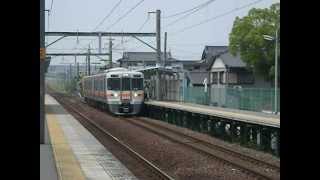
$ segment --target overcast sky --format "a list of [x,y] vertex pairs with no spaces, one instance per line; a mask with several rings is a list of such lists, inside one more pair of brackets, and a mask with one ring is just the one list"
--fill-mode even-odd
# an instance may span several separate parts
[[[184,16],[184,15],[161,19],[161,26],[162,39],[165,31],[168,35],[167,48],[175,58],[186,60],[200,60],[204,45],[228,45],[228,37],[232,28],[233,22],[236,16],[242,17],[246,15],[251,8],[268,8],[272,4],[280,0],[261,0],[257,3],[245,8],[237,10],[226,15],[220,16],[230,11],[258,1],[259,0],[215,0],[205,7],[198,11],[169,26],[167,25]],[[147,21],[148,11],[154,11],[160,8],[162,17],[169,16],[195,7],[208,1],[209,0],[145,0],[129,14],[117,23],[117,20],[142,0],[121,0],[120,4],[116,8],[113,12],[95,31],[119,32],[136,32],[144,24],[143,29],[139,32],[155,32],[155,15],[152,13]],[[53,0],[52,9],[50,14],[49,31],[91,31],[107,16],[120,0]],[[98,44],[97,38],[91,37],[79,37],[78,42],[76,37],[68,37],[56,43],[48,48],[46,52],[85,52],[84,48],[88,48],[88,44],[91,43],[92,52],[97,52]],[[123,51],[154,51],[133,38],[126,37],[114,37],[113,62],[121,57]],[[57,57],[52,60],[52,64],[74,62],[74,57]],[[144,37],[143,40],[150,43],[156,48],[155,37]],[[216,16],[220,17],[203,24],[187,29],[191,26]],[[108,41],[106,37],[103,41],[104,52],[108,52]],[[46,9],[50,9],[52,0],[46,0]],[[51,42],[58,37],[48,37],[46,41]],[[48,31],[48,15],[46,12],[46,31]],[[78,57],[79,62],[84,62],[85,57]],[[96,58],[92,57],[93,61],[100,61]],[[161,45],[163,50],[164,41],[162,40]],[[186,29],[178,34],[177,32]]]

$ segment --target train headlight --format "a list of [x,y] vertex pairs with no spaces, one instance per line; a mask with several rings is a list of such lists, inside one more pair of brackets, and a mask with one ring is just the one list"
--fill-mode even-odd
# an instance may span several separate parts
[[137,97],[139,95],[136,93],[134,93],[134,97]]
[[116,97],[118,97],[118,94],[116,93],[113,95]]

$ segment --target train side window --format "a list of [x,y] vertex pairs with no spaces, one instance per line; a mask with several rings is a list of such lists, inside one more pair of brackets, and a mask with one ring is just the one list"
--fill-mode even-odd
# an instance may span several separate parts
[[107,90],[106,89],[106,78],[104,76],[103,81],[103,91]]
[[103,87],[102,89],[103,83],[102,85],[103,82],[101,78],[100,77],[99,86],[99,91],[102,91]]

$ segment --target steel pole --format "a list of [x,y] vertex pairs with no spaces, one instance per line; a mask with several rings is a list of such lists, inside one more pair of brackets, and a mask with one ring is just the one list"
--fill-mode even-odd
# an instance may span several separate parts
[[109,42],[109,58],[110,64],[110,68],[112,68],[112,47],[113,43],[112,45],[112,40],[110,37]]
[[88,73],[89,77],[91,74],[91,71],[90,73],[91,69],[90,58],[90,46],[89,44],[88,55]]
[[275,43],[275,113],[277,114],[278,109],[277,108],[278,105],[277,100],[278,95],[277,97],[278,81],[278,33],[277,31],[279,30],[276,30],[275,41],[276,45]]
[[[45,58],[44,60],[41,54],[40,55],[40,144],[44,144],[45,142],[45,98],[45,75],[44,64]],[[40,52],[43,51],[45,51],[45,0],[40,0]]]
[[157,50],[157,61],[159,62],[157,62],[160,66],[161,64],[161,27],[160,23],[161,19],[161,12],[160,10],[156,10],[156,34]]
[[99,41],[99,53],[103,52],[101,50],[101,45],[102,41],[101,36],[101,32],[100,32],[98,37]]
[[167,58],[167,50],[166,52],[167,46],[167,32],[165,32],[164,37],[165,38],[164,41],[164,68],[166,66]]
[[76,77],[77,76],[77,72],[76,66],[77,68],[77,60],[75,55],[74,68],[75,69],[76,69],[75,71],[74,72],[74,76]]
[[[161,19],[160,14],[161,16],[161,12],[160,10],[156,10],[156,32],[157,54],[157,61],[156,66],[159,67],[161,66],[161,30],[160,21]],[[158,68],[156,71],[156,100],[161,100],[160,95],[160,73]]]
[[77,76],[79,79],[79,63],[78,61],[76,67],[77,65]]

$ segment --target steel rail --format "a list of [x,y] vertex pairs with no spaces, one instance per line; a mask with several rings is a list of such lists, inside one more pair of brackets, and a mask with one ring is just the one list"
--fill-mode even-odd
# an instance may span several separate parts
[[114,136],[96,123],[89,118],[87,116],[80,112],[71,105],[64,102],[58,98],[56,98],[59,103],[62,104],[67,107],[74,112],[80,116],[88,122],[97,129],[101,131],[104,134],[109,137],[123,148],[137,159],[145,165],[146,165],[148,169],[149,169],[161,179],[166,180],[175,180],[163,171],[157,167],[145,158],[131,148],[127,145]]
[[[169,133],[159,132],[159,131],[141,124],[135,121],[139,119],[129,118],[120,118],[130,123],[152,132],[162,137],[169,139],[174,142],[190,147],[198,152],[206,154],[212,157],[228,164],[232,166],[234,166],[240,169],[245,171],[247,173],[259,178],[264,179],[276,179],[272,177],[271,177],[266,173],[262,173],[256,170],[251,169],[244,165],[230,160],[222,156],[216,155],[218,154],[211,153],[207,150],[202,149],[202,148],[198,146],[201,145],[202,141],[196,138],[191,137],[181,133],[181,134],[175,131],[171,130],[167,128],[158,126],[155,128],[161,128],[168,132],[168,131],[173,134],[180,136],[185,139],[191,139],[191,141],[181,141],[169,135],[167,134]],[[211,150],[217,151],[217,149],[213,149],[209,147]],[[157,125],[150,125],[154,127]],[[206,146],[208,147],[208,145],[204,145]],[[226,153],[228,152],[224,152],[222,153]]]
[[155,127],[163,129],[170,132],[193,140],[193,141],[197,141],[197,143],[200,143],[208,147],[216,149],[225,153],[231,154],[240,158],[243,160],[249,161],[255,164],[262,166],[266,168],[273,169],[278,172],[280,172],[280,166],[263,161],[256,158],[236,151],[219,145],[210,143],[186,134],[176,131],[164,126],[154,123],[144,119],[137,117],[139,118],[133,118],[142,121],[145,123]]

